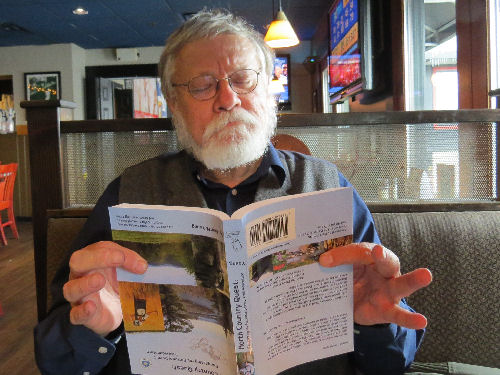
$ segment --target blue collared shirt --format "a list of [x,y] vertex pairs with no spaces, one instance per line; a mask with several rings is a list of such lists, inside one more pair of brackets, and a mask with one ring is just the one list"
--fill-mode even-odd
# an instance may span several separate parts
[[[262,161],[256,172],[249,177],[234,188],[230,188],[225,185],[211,181],[201,176],[201,165],[197,163],[193,163],[193,173],[198,182],[205,199],[208,207],[219,210],[231,215],[238,209],[254,202],[255,196],[259,181],[272,169],[277,177],[281,186],[284,183],[286,176],[284,167],[275,148],[271,144],[263,157]],[[381,243],[375,228],[372,217],[366,205],[354,188],[353,191],[353,242],[364,242]],[[341,187],[352,187],[352,186],[339,171],[339,183]]]

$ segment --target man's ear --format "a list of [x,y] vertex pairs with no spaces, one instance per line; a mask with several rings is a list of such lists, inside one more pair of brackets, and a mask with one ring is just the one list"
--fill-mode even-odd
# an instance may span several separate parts
[[166,101],[168,106],[169,110],[171,113],[176,111],[177,106],[177,102],[175,97],[171,95],[167,95]]

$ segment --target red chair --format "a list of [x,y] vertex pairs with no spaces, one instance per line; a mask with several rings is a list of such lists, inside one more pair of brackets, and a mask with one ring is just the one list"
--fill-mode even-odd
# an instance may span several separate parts
[[311,155],[311,151],[305,143],[296,137],[291,135],[285,134],[277,134],[272,137],[271,141],[274,147],[278,149],[285,150],[294,151],[302,153],[306,155]]
[[[5,237],[4,227],[10,226],[14,236],[17,240],[19,238],[14,216],[13,205],[13,197],[15,180],[17,172],[18,164],[16,163],[9,164],[0,164],[0,226],[1,242],[5,245],[7,245],[6,235]],[[7,221],[2,224],[2,211],[7,210]]]

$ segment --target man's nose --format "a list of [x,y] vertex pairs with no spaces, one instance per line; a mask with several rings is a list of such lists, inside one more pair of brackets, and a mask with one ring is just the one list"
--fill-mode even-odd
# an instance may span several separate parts
[[241,105],[241,101],[239,96],[231,87],[229,83],[228,79],[221,79],[218,83],[217,92],[215,97],[214,106],[214,111],[217,112],[230,111],[235,107]]

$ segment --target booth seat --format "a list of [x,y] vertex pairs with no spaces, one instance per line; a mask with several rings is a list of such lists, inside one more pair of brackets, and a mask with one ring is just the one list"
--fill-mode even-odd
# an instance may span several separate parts
[[[432,271],[434,279],[431,285],[408,298],[409,304],[428,318],[428,328],[422,344],[410,373],[466,374],[500,374],[500,331],[500,315],[498,310],[500,298],[500,280],[498,273],[500,262],[500,211],[409,212],[402,213],[380,212],[373,214],[377,229],[384,245],[393,250],[400,258],[403,273],[419,267],[427,267]],[[49,210],[47,229],[47,279],[50,283],[73,239],[85,222],[89,210],[63,210]],[[49,307],[51,298],[47,293],[48,285],[38,285],[37,293],[44,293]]]
[[[500,109],[479,110],[388,112],[329,114],[281,114],[278,119],[278,131],[298,136],[309,146],[313,155],[335,162],[368,203],[383,243],[400,257],[403,273],[419,267],[427,267],[433,272],[434,280],[431,285],[408,298],[411,306],[428,317],[428,328],[414,365],[408,371],[414,374],[420,373],[500,375],[500,315],[499,311],[500,280],[498,276],[500,252],[500,186],[498,174],[500,143],[492,141],[491,134],[499,134]],[[50,305],[48,286],[74,238],[84,223],[90,211],[70,208],[80,205],[93,205],[108,182],[121,173],[121,169],[152,156],[175,149],[177,144],[170,119],[138,119],[62,121],[77,106],[69,101],[22,101],[28,125],[31,185],[33,218],[38,317],[43,320]],[[435,165],[440,182],[435,199],[442,200],[440,205],[426,202],[417,183],[406,183],[406,168],[409,164],[408,155],[422,153],[423,158],[431,158],[430,151],[407,142],[409,133],[416,139],[444,134],[440,130],[447,130],[446,144],[456,145],[460,167],[459,195],[454,194],[454,175],[448,165]],[[394,187],[389,195],[374,188],[374,178],[382,175],[390,178]],[[393,201],[391,205],[377,204],[377,197]],[[278,148],[288,144],[286,140],[277,142]],[[85,196],[84,200],[72,200],[79,195]]]

